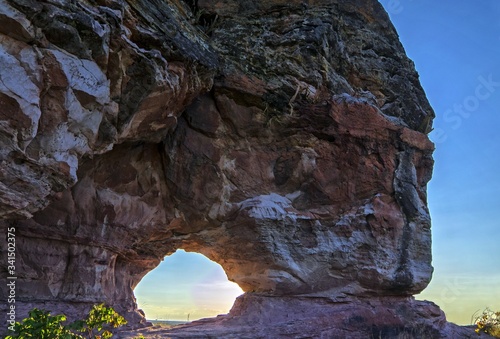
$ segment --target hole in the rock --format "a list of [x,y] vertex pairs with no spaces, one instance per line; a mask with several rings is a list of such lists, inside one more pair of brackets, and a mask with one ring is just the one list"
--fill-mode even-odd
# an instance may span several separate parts
[[244,292],[236,283],[229,281],[222,267],[218,264],[210,260],[202,254],[177,250],[174,254],[167,256],[159,266],[147,274],[140,282],[134,290],[138,305],[145,313],[147,319],[154,322],[172,324],[206,318],[228,313],[236,298]]

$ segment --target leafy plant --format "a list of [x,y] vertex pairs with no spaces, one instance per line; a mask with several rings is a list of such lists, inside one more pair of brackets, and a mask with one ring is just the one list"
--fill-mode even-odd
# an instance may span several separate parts
[[108,339],[112,337],[112,333],[104,328],[107,325],[115,328],[124,325],[128,322],[111,307],[107,307],[103,304],[98,305],[94,305],[90,311],[86,319],[77,321],[69,325],[70,328],[79,332],[83,332],[87,334],[88,338],[93,339]]
[[68,339],[81,339],[82,337],[73,333],[67,328],[61,324],[61,323],[66,321],[66,316],[62,315],[51,316],[49,312],[35,308],[29,312],[29,316],[21,322],[16,322],[14,326],[14,335],[10,335],[6,336],[6,339],[26,339],[30,338],[37,339],[51,339],[55,338]]
[[488,308],[483,311],[483,312],[480,316],[476,317],[474,322],[477,327],[474,332],[478,333],[483,332],[497,338],[500,338],[500,312],[494,312]]
[[[107,328],[111,327],[116,328],[128,322],[112,308],[106,307],[103,303],[98,305],[94,305],[85,319],[76,321],[68,325],[63,324],[67,319],[65,315],[61,315],[51,316],[49,312],[44,310],[34,309],[29,312],[29,316],[21,322],[17,322],[14,326],[14,334],[6,337],[6,339],[27,339],[31,338],[36,339],[86,339],[108,339],[112,337],[112,333]],[[79,333],[85,334],[85,337]]]

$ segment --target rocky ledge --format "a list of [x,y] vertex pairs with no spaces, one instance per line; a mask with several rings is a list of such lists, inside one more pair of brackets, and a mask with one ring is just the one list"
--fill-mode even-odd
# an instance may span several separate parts
[[300,338],[350,339],[379,338],[415,339],[428,338],[488,338],[489,336],[476,334],[472,328],[462,327],[446,322],[444,313],[433,303],[424,301],[416,301],[410,297],[389,297],[349,298],[334,300],[328,298],[288,297],[266,297],[247,293],[238,299],[229,315],[223,315],[213,319],[204,319],[169,329],[158,326],[119,333],[116,339],[134,339],[143,334],[147,338],[169,338],[173,339],[190,338],[230,338],[253,339],[275,338],[279,339]]
[[[151,329],[150,335],[160,337],[294,338],[417,337],[420,332],[432,337],[456,337],[474,332],[449,325],[437,306],[411,299],[426,287],[432,276],[430,219],[426,201],[426,184],[431,179],[433,145],[427,137],[434,115],[422,89],[412,62],[407,58],[385,11],[376,0],[253,1],[223,0],[71,0],[0,0],[0,229],[16,229],[16,311],[19,320],[34,306],[78,318],[94,303],[106,302],[128,318],[132,327],[146,326],[144,315],[137,307],[132,289],[165,257],[180,248],[201,253],[222,265],[230,279],[238,283],[245,292],[228,315],[166,331]],[[0,287],[2,300],[10,293],[5,284]],[[2,239],[2,258],[7,258],[7,246]],[[1,270],[3,280],[11,273]]]

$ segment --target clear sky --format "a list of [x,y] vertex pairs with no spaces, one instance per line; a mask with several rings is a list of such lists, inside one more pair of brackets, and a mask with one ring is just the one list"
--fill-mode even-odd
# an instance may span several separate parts
[[140,308],[145,311],[147,319],[175,320],[186,321],[189,313],[191,320],[202,318],[211,317],[228,312],[237,296],[243,293],[238,285],[228,281],[226,274],[220,265],[197,253],[188,253],[183,250],[179,250],[172,255],[166,258],[159,266],[144,277],[134,291]]
[[[431,138],[436,144],[434,176],[429,185],[429,204],[433,221],[433,263],[435,270],[431,285],[417,298],[435,301],[446,313],[448,320],[461,324],[470,324],[473,313],[486,307],[500,311],[500,70],[500,0],[382,0],[381,2],[389,13],[408,55],[414,61],[424,88],[437,116]],[[235,284],[228,282],[221,267],[201,255],[178,251],[145,277],[135,291],[139,305],[146,313],[148,319],[186,320],[189,313],[191,320],[226,313],[241,290]]]

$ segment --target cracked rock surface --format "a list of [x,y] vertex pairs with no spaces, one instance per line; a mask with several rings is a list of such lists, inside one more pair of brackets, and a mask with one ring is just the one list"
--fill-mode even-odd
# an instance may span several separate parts
[[[426,287],[432,276],[430,219],[426,199],[426,185],[431,178],[433,145],[427,137],[434,115],[422,89],[412,62],[407,58],[385,11],[376,0],[253,1],[223,0],[90,0],[71,1],[0,0],[0,228],[16,227],[16,304],[19,320],[34,306],[78,318],[95,303],[105,302],[127,317],[132,327],[147,326],[142,312],[138,310],[132,290],[165,257],[180,248],[201,253],[222,265],[230,280],[237,282],[245,292],[228,315],[163,332],[153,328],[142,330],[146,336],[181,338],[211,337],[224,338],[354,338],[426,334],[435,338],[467,335],[468,331],[449,324],[437,306],[411,298]],[[9,293],[5,285],[0,288],[3,299]],[[7,248],[2,241],[2,256],[7,259]],[[119,334],[126,339],[138,331]]]

